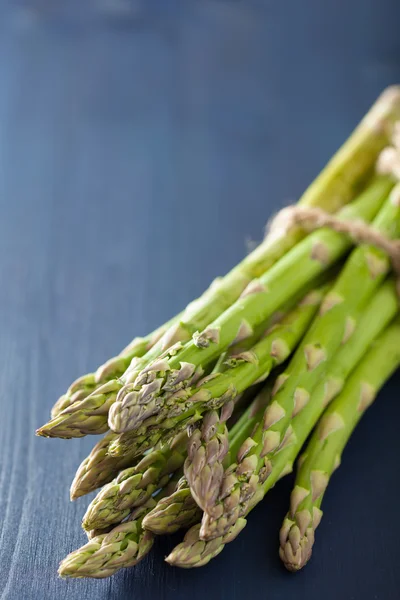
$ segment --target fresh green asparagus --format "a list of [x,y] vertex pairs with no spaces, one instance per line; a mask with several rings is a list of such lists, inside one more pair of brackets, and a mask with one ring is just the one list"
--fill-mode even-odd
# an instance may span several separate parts
[[[50,421],[35,432],[42,437],[77,438],[87,435],[105,434],[79,468],[71,487],[71,500],[104,486],[89,506],[81,522],[90,542],[63,559],[59,569],[61,577],[103,578],[139,562],[151,549],[155,535],[190,527],[184,539],[166,559],[170,564],[187,568],[205,565],[242,531],[250,512],[279,479],[290,473],[304,443],[311,436],[305,452],[298,460],[298,471],[289,509],[280,533],[280,555],[288,570],[299,571],[310,559],[316,530],[322,517],[321,504],[331,476],[356,425],[392,372],[400,365],[399,278],[391,278],[390,271],[400,274],[400,85],[388,88],[295,206],[282,210],[269,228],[262,243],[224,277],[217,278],[201,296],[186,307],[184,311],[144,338],[136,338],[119,354],[93,372],[79,377],[53,407]],[[247,409],[246,404],[275,367],[276,371]]]
[[340,465],[342,452],[351,434],[366,410],[374,400],[380,388],[400,364],[400,322],[398,318],[378,339],[354,373],[349,379],[340,395],[327,408],[301,458],[294,488],[291,495],[290,509],[284,521],[280,534],[280,557],[289,571],[297,571],[306,565],[311,556],[315,531],[319,524],[322,516],[321,503],[332,473]]

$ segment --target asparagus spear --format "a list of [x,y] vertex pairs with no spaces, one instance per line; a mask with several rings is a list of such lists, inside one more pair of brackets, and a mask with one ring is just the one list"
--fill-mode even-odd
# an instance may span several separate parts
[[[167,559],[170,564],[187,568],[204,565],[221,551],[227,541],[246,525],[245,517],[283,475],[291,472],[293,463],[301,448],[329,402],[340,393],[349,375],[361,360],[366,361],[365,352],[375,338],[382,332],[398,311],[398,298],[394,282],[390,280],[383,284],[369,304],[363,315],[358,328],[348,343],[339,350],[326,375],[315,390],[310,401],[299,414],[294,417],[292,423],[293,433],[292,444],[285,447],[273,457],[271,473],[265,481],[254,479],[251,464],[247,473],[243,473],[242,481],[232,481],[229,489],[230,470],[226,470],[225,489],[232,499],[217,522],[222,535],[209,541],[200,540],[200,526],[191,529],[182,543],[175,548]],[[250,502],[237,503],[242,487],[248,486],[249,481],[257,487],[257,492],[252,497]],[[250,436],[244,443],[239,452],[244,452],[245,448],[251,446],[253,441]],[[258,459],[262,463],[260,455],[263,446],[258,445]],[[234,512],[234,519],[227,511]]]
[[154,536],[151,532],[143,530],[142,523],[144,515],[155,506],[156,501],[151,497],[146,504],[136,509],[129,520],[119,525],[106,534],[102,534],[92,539],[85,545],[71,553],[61,562],[58,572],[62,578],[104,578],[112,575],[121,569],[138,564],[150,550],[154,541]]
[[186,441],[184,436],[180,436],[172,444],[151,452],[147,455],[135,466],[122,470],[114,480],[103,487],[90,504],[83,518],[82,525],[85,530],[102,529],[112,524],[119,523],[125,519],[133,509],[145,503],[158,489],[163,487],[168,483],[170,475],[178,470],[183,465],[186,455]]
[[340,464],[342,452],[351,434],[366,410],[374,400],[378,391],[400,364],[400,319],[398,319],[381,335],[358,368],[350,378],[342,392],[329,406],[322,417],[308,444],[302,457],[291,498],[290,509],[284,521],[280,534],[280,557],[289,571],[297,571],[306,565],[311,556],[315,530],[318,526],[322,516],[321,503],[332,473]]
[[176,546],[170,554],[165,560],[171,565],[183,568],[191,568],[204,566],[212,559],[221,553],[227,543],[232,542],[239,534],[243,530],[247,523],[246,519],[240,517],[224,536],[221,536],[210,541],[205,541],[201,540],[199,535],[200,529],[200,524],[193,525],[185,535],[182,543]]
[[200,521],[202,513],[192,495],[186,478],[182,477],[178,484],[177,489],[170,495],[160,500],[157,504],[145,517],[143,521],[143,527],[147,530],[159,535],[174,533],[180,529],[188,527]]
[[[184,476],[180,481],[175,491],[169,496],[163,498],[151,512],[147,514],[143,522],[143,526],[157,534],[162,534],[173,533],[184,527],[188,527],[192,524],[200,521],[201,516],[201,512],[191,493],[187,480]],[[231,457],[235,457],[240,446],[251,432],[261,416],[270,397],[271,386],[267,385],[263,389],[256,397],[247,409],[243,413],[233,428],[229,430],[229,451],[226,457],[227,462],[231,461]]]
[[222,373],[214,374],[192,387],[180,390],[171,397],[164,410],[148,420],[140,431],[123,434],[110,445],[109,453],[122,455],[128,450],[154,436],[158,439],[166,439],[178,431],[199,420],[203,412],[226,405],[228,414],[234,398],[257,381],[264,380],[275,366],[285,361],[295,348],[309,326],[319,306],[326,288],[322,288],[307,295],[301,303],[269,331],[267,335],[248,352],[242,353],[235,358],[234,366]]
[[[291,296],[337,261],[352,246],[348,236],[340,234],[330,229],[323,228],[309,235],[259,278],[253,281],[238,300],[201,333],[196,336],[183,347],[178,342],[142,371],[133,382],[125,386],[118,395],[117,400],[111,407],[109,413],[109,425],[115,432],[124,432],[143,427],[146,420],[159,413],[167,412],[168,398],[176,392],[188,387],[201,368],[207,365],[231,344],[250,335],[254,327],[273,313]],[[391,181],[385,176],[376,179],[358,199],[339,213],[342,218],[362,218],[368,221],[375,217],[392,186]]]
[[107,532],[90,539],[88,543],[70,554],[61,562],[58,573],[61,577],[68,578],[104,578],[112,575],[121,569],[133,566],[142,560],[150,550],[154,541],[154,535],[149,531],[144,531],[142,523],[146,514],[154,508],[159,500],[170,494],[177,484],[177,480],[174,476],[169,482],[144,504],[134,509],[127,520]]
[[108,449],[112,442],[116,440],[118,436],[113,432],[108,432],[94,447],[88,456],[83,460],[76,473],[70,489],[70,499],[74,500],[89,493],[107,483],[111,481],[121,470],[134,465],[141,460],[136,452],[126,452],[125,456],[115,457],[108,456]]
[[72,404],[82,400],[91,394],[103,384],[113,379],[120,378],[129,366],[133,358],[137,357],[141,357],[145,354],[156,344],[166,331],[179,322],[181,315],[178,315],[145,337],[135,337],[128,346],[121,351],[119,355],[108,360],[93,373],[89,373],[80,377],[72,383],[65,394],[60,397],[54,405],[51,411],[52,418],[54,418],[61,412]]

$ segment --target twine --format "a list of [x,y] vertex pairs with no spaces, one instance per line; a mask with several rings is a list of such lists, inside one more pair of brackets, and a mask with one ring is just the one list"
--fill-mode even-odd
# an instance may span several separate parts
[[[370,225],[359,219],[346,221],[319,208],[313,208],[291,205],[280,210],[267,227],[266,238],[277,238],[285,236],[291,228],[297,225],[310,232],[320,228],[327,227],[348,236],[357,244],[371,244],[383,250],[389,257],[394,271],[397,277],[397,288],[400,298],[400,240],[392,240]],[[400,182],[392,190],[389,200],[396,206],[400,206]]]

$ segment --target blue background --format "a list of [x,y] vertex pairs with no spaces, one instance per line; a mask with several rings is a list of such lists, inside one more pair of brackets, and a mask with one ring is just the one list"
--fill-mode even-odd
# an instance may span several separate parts
[[55,573],[60,559],[85,541],[79,525],[88,499],[69,504],[68,489],[76,468],[93,444],[93,438],[70,442],[35,438],[33,431],[46,420],[52,403],[76,376],[93,368],[121,349],[133,336],[149,332],[199,294],[216,275],[223,274],[244,255],[247,239],[259,240],[270,213],[299,196],[386,85],[400,81],[399,3],[394,0],[191,0],[15,2],[0,3],[0,600],[156,599],[261,598],[268,600],[396,600],[399,596],[398,554],[400,529],[397,508],[400,404],[398,400],[399,374],[393,378],[354,435],[328,491],[312,561],[304,572],[293,576],[284,571],[277,556],[277,532],[287,508],[292,479],[286,479],[255,509],[242,535],[205,569],[183,571],[165,566],[162,558],[180,538],[158,540],[153,553],[137,567],[105,581],[60,581]]

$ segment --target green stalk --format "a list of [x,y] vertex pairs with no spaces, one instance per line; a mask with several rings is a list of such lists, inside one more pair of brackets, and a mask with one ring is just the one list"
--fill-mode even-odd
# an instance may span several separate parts
[[[312,281],[341,258],[352,245],[349,237],[327,228],[322,228],[306,237],[258,279],[253,281],[238,300],[233,304],[200,334],[183,347],[178,343],[165,352],[162,356],[145,368],[134,381],[123,388],[110,408],[109,415],[109,425],[115,432],[123,432],[145,427],[146,420],[163,411],[168,405],[168,399],[176,392],[190,385],[194,378],[199,377],[203,368],[218,357],[230,345],[250,335],[255,327],[279,309],[290,297]],[[340,219],[362,219],[369,221],[374,218],[393,185],[389,178],[381,177],[376,179],[358,199],[340,212]]]
[[236,457],[237,452],[242,443],[241,438],[241,432],[244,425],[249,428],[249,431],[252,432],[257,424],[271,398],[272,390],[272,384],[268,382],[259,392],[252,402],[243,413],[237,423],[229,429],[229,455]]
[[316,529],[322,519],[321,503],[332,473],[340,465],[342,453],[353,431],[367,408],[372,404],[379,390],[400,364],[400,320],[398,319],[381,335],[347,383],[341,394],[327,408],[311,438],[301,459],[294,488],[291,495],[290,509],[284,521],[280,534],[280,557],[289,571],[297,571],[305,566],[311,556]]
[[[231,541],[246,525],[245,517],[275,484],[282,477],[291,472],[294,460],[326,407],[341,391],[349,375],[361,360],[365,360],[366,351],[376,337],[383,331],[398,312],[398,299],[395,283],[389,280],[380,288],[367,307],[356,331],[347,344],[340,349],[331,364],[325,379],[315,389],[311,400],[298,415],[293,418],[292,425],[293,431],[292,444],[285,447],[273,457],[271,473],[264,482],[260,479],[254,480],[251,469],[241,477],[241,481],[233,480],[229,481],[230,475],[236,468],[235,464],[225,472],[223,495],[228,492],[226,499],[231,498],[223,508],[223,512],[217,522],[220,536],[209,541],[200,540],[200,524],[190,530],[182,543],[173,550],[167,561],[175,565],[188,568],[204,565],[222,551],[225,544]],[[249,483],[257,486],[256,494],[252,496],[251,502],[240,502],[240,493],[243,488],[245,493]],[[250,436],[242,446],[238,453],[243,453],[254,443]],[[258,453],[262,452],[262,446],[258,445]],[[221,522],[225,518],[225,525]]]

